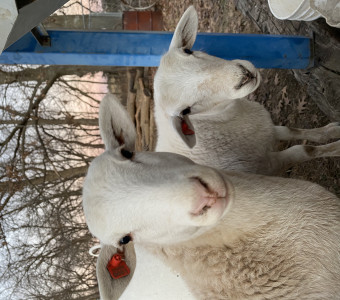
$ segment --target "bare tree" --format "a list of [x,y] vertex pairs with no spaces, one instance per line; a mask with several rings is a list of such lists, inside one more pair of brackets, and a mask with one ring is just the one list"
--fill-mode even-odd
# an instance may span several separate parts
[[81,76],[72,75],[72,67],[49,67],[26,68],[2,67],[0,74],[0,157],[0,240],[0,265],[0,298],[13,299],[95,299],[98,295],[93,258],[88,255],[88,250],[94,241],[88,231],[83,216],[81,204],[81,183],[90,162],[103,147],[99,136],[97,119],[99,100],[106,91],[106,79],[90,68],[83,70],[75,67],[73,73]]

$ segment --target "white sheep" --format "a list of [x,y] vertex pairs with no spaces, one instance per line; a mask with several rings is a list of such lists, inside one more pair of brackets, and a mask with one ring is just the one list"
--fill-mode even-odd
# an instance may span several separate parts
[[[156,300],[160,299],[165,300],[194,300],[195,298],[189,290],[179,274],[176,273],[163,263],[159,258],[148,251],[141,245],[135,245],[131,246],[125,250],[131,273],[127,276],[118,280],[112,279],[106,267],[113,255],[117,253],[117,248],[111,244],[106,244],[102,243],[102,248],[100,251],[96,266],[98,283],[100,294],[102,300],[113,300],[120,299],[124,300],[141,299]],[[101,102],[100,108],[99,121],[101,134],[105,142],[107,148],[116,149],[120,144],[124,144],[124,150],[134,151],[135,135],[135,129],[126,111],[114,95],[108,94]],[[135,271],[136,259],[138,266]]]
[[299,180],[218,170],[196,164],[186,157],[172,153],[132,152],[135,135],[132,123],[123,107],[109,96],[102,101],[100,112],[100,129],[107,150],[92,162],[84,183],[83,194],[83,203],[86,220],[90,230],[103,244],[120,248],[132,239],[135,246],[142,245],[180,273],[197,299],[339,299],[340,292],[340,203],[338,198],[316,184]]
[[269,114],[263,106],[258,103],[249,101],[243,98],[255,90],[260,83],[260,74],[250,62],[241,60],[229,61],[214,57],[202,52],[191,50],[196,38],[198,22],[197,13],[193,7],[189,7],[182,17],[177,26],[168,51],[162,58],[154,80],[155,116],[158,132],[156,151],[166,151],[184,155],[197,163],[216,168],[249,172],[261,174],[275,174],[282,169],[286,169],[294,164],[318,157],[333,156],[340,156],[340,141],[320,146],[297,145],[283,151],[274,152],[276,141],[281,140],[304,139],[316,142],[325,142],[330,139],[340,139],[340,122],[331,123],[324,127],[309,130],[290,128],[283,126],[274,126]]

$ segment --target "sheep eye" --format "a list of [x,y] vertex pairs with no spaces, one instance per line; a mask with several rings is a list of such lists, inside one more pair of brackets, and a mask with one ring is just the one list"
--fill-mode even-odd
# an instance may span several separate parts
[[133,238],[129,235],[128,235],[124,236],[124,237],[120,239],[119,244],[121,245],[125,245],[129,243],[132,239]]
[[122,156],[128,159],[132,159],[134,154],[134,153],[124,149],[125,148],[121,149],[121,152]]
[[194,52],[193,51],[187,48],[185,48],[184,51],[185,53],[190,55]]
[[188,107],[182,111],[182,115],[186,115],[191,113],[191,109],[192,108]]

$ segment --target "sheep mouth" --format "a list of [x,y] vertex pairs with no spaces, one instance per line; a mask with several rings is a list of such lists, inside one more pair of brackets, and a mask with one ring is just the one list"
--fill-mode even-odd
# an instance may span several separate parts
[[212,198],[207,198],[206,201],[202,202],[193,212],[192,210],[192,214],[196,216],[200,216],[206,214],[211,207],[213,207],[214,203],[215,205],[217,201],[217,197],[210,197]]

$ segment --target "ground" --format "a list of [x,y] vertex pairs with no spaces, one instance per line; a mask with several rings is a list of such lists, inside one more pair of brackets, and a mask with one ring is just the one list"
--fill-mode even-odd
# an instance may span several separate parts
[[[305,128],[313,128],[323,126],[331,122],[327,116],[322,112],[307,93],[307,88],[299,83],[295,78],[291,70],[267,69],[261,71],[262,83],[256,92],[249,96],[249,101],[256,101],[262,103],[270,112],[273,120],[276,125],[285,125],[290,127]],[[198,12],[199,20],[199,31],[208,32],[249,33],[259,33],[258,28],[252,22],[252,21],[237,11],[232,1],[222,0],[211,1],[197,0],[173,0],[171,1],[161,0],[157,2],[158,7],[163,13],[165,30],[173,31],[180,17],[189,5],[193,4]],[[287,177],[303,179],[309,180],[318,183],[333,192],[340,196],[340,158],[322,158],[297,165],[281,175]],[[292,143],[281,143],[280,149],[293,145]]]

